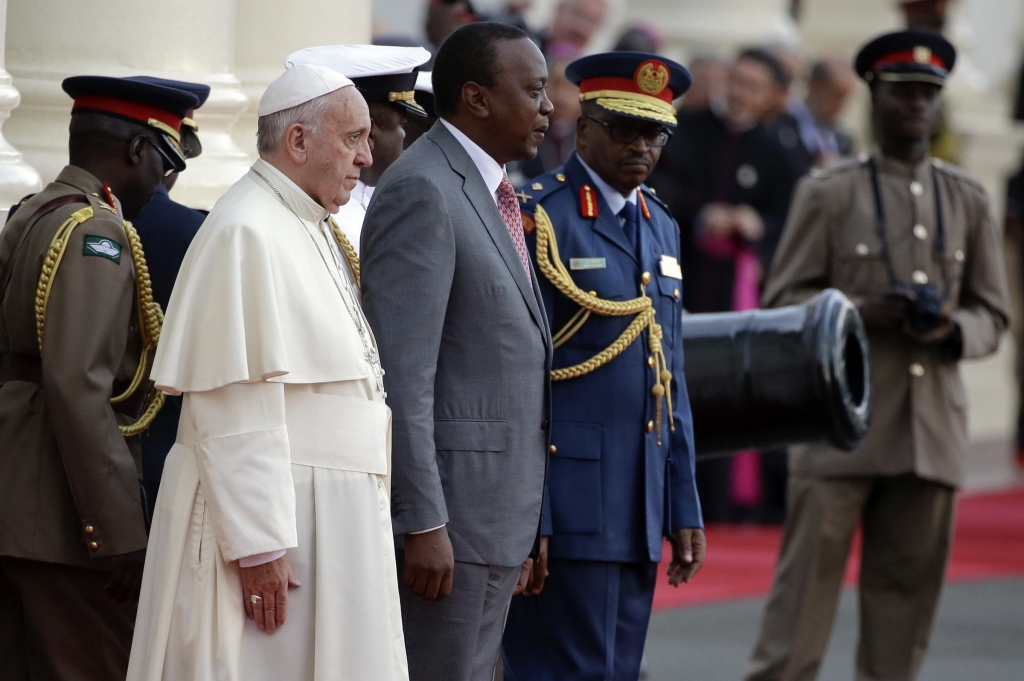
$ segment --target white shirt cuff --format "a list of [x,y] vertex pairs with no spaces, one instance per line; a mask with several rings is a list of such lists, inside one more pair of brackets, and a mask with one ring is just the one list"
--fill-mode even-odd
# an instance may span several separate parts
[[243,568],[249,568],[271,562],[280,558],[286,555],[286,550],[279,550],[243,557],[239,559],[239,566]]
[[411,532],[407,533],[415,535],[428,533],[442,528],[447,525],[443,524],[436,527],[419,531]]

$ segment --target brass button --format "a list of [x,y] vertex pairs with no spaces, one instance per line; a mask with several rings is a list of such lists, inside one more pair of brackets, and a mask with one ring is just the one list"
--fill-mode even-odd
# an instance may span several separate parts
[[673,295],[677,300],[680,296],[680,292],[678,288],[674,288],[673,291]]
[[94,526],[90,525],[86,525],[84,528],[84,532],[87,536],[91,536],[95,534],[95,530]]
[[552,444],[549,447],[549,452],[552,456],[553,455],[557,454],[557,449],[556,445]]
[[924,241],[928,236],[928,230],[923,225],[919,224],[914,226],[913,231],[914,236],[919,240]]
[[98,550],[99,549],[99,545],[97,542],[93,541],[94,542],[89,542],[88,545],[89,550],[94,552]]
[[955,251],[954,257],[957,262],[963,262],[965,259],[965,255],[963,251],[959,249]]
[[644,286],[645,285],[649,284],[651,280],[651,274],[648,272],[644,272],[641,277],[641,282]]
[[915,284],[924,285],[928,283],[929,279],[926,273],[920,270],[912,272],[912,282]]
[[859,256],[863,257],[869,255],[869,248],[865,243],[856,244],[855,251]]
[[910,365],[909,370],[911,375],[919,378],[925,376],[925,370],[923,366],[919,363],[914,363]]
[[556,174],[555,179],[559,182],[564,182],[566,181],[566,177],[563,173],[560,173]]
[[653,369],[655,366],[655,359],[653,355],[648,357],[648,361],[647,362],[649,367]]
[[651,421],[648,421],[647,426],[647,431],[648,433],[653,432],[654,427],[654,423],[652,419]]
[[923,194],[923,187],[921,183],[917,181],[912,181],[910,185],[910,191],[914,197],[921,197]]

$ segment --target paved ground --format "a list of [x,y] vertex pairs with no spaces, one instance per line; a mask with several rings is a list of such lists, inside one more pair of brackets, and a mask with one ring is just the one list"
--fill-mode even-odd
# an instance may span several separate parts
[[[951,585],[946,588],[929,654],[920,681],[1019,681],[1024,678],[1024,579],[1008,579]],[[647,642],[648,681],[740,681],[757,632],[764,600],[745,601],[665,611],[654,615]],[[843,595],[829,650],[818,681],[847,681],[852,680],[857,621],[855,592],[847,591]]]

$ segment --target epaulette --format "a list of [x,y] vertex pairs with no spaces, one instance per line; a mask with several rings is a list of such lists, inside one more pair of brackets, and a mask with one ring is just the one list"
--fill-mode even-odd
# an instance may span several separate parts
[[825,180],[847,172],[853,170],[861,168],[866,164],[870,157],[863,152],[856,157],[843,159],[825,168],[815,168],[810,171],[808,177],[818,180]]
[[937,171],[979,191],[985,193],[984,186],[974,177],[962,168],[954,164],[949,163],[937,158],[932,158],[931,162],[933,166]]
[[657,196],[655,189],[646,185],[641,185],[640,189],[644,198],[645,198],[648,203],[653,203],[664,209],[667,213],[671,214],[669,207],[661,198]]
[[519,199],[524,231],[528,234],[533,232],[535,228],[533,217],[536,206],[549,196],[569,186],[565,176],[560,170],[542,175],[526,183],[517,195]]

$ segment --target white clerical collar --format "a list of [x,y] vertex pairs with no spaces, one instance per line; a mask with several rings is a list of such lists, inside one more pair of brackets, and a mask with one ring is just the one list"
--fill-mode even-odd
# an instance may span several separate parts
[[486,152],[460,130],[441,117],[441,122],[461,144],[474,163],[483,178],[485,185],[497,204],[498,200],[497,195],[498,188],[505,176],[505,169],[501,166]]
[[[329,214],[327,210],[311,198],[296,184],[282,172],[264,159],[260,158],[253,165],[252,169],[267,178],[283,196],[288,205],[301,219],[316,223],[321,222],[327,218]],[[259,184],[264,184],[256,178]]]
[[628,196],[624,196],[619,192],[613,188],[585,163],[581,157],[577,154],[577,159],[587,172],[609,206],[613,214],[618,215],[627,203],[635,205],[637,202],[637,189],[635,188],[630,192]]

